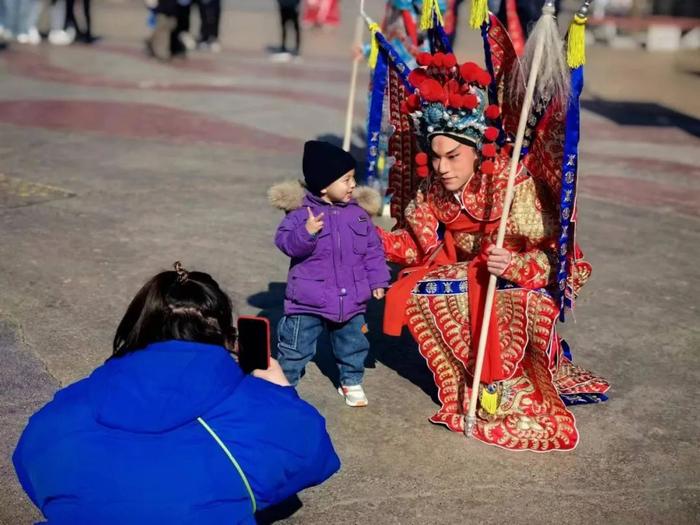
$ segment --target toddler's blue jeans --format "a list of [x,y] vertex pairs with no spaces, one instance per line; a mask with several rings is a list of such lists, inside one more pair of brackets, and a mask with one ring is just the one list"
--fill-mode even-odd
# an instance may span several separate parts
[[369,343],[365,335],[366,327],[364,315],[360,314],[343,323],[336,323],[314,315],[297,314],[283,317],[278,324],[278,360],[289,382],[293,385],[297,385],[306,365],[315,355],[317,341],[325,328],[329,333],[332,348],[339,370],[341,384],[345,386],[358,385],[362,383],[364,372],[364,362],[369,352]]

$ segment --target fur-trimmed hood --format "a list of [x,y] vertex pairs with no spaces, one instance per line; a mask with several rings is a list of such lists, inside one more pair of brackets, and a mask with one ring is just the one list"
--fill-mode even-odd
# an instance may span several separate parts
[[[271,205],[286,212],[294,210],[300,207],[307,191],[298,180],[290,180],[273,185],[268,192],[268,199]],[[372,216],[376,216],[380,213],[382,205],[382,199],[380,194],[375,190],[367,186],[357,186],[353,193],[353,197],[357,202],[366,212]]]

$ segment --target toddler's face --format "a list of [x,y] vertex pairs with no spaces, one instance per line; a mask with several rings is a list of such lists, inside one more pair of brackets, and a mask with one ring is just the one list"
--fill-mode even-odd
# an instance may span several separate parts
[[353,191],[356,188],[355,173],[354,169],[345,174],[323,190],[322,195],[330,202],[343,202],[347,203],[351,200]]

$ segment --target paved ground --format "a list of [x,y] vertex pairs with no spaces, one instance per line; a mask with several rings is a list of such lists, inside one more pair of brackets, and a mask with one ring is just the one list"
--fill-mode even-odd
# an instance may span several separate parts
[[[233,293],[239,312],[279,316],[287,261],[270,242],[280,215],[266,206],[265,191],[274,182],[299,175],[301,144],[308,137],[340,135],[343,125],[352,21],[333,33],[307,33],[303,64],[272,65],[261,49],[277,40],[272,2],[245,0],[225,12],[223,55],[198,55],[172,65],[153,64],[140,53],[146,18],[139,4],[112,2],[98,5],[96,28],[106,39],[94,48],[15,48],[0,55],[0,393],[0,524],[21,524],[39,518],[17,485],[8,459],[27,416],[51,397],[54,390],[88,373],[108,355],[113,331],[129,299],[146,278],[180,258],[189,267],[211,272]],[[700,334],[696,293],[700,236],[700,81],[695,57],[592,48],[590,54],[583,131],[583,169],[580,205],[580,241],[594,265],[594,278],[579,301],[577,324],[564,327],[580,362],[612,380],[611,402],[602,406],[574,408],[582,442],[572,454],[509,453],[473,442],[426,423],[435,409],[431,378],[410,340],[388,340],[379,336],[379,305],[370,309],[374,344],[366,382],[372,405],[366,410],[345,409],[330,384],[327,357],[311,368],[299,391],[324,413],[344,464],[342,472],[323,486],[305,492],[284,510],[289,523],[361,523],[396,524],[509,522],[514,523],[697,523],[700,494],[697,409]],[[479,38],[465,32],[459,43],[460,57],[479,58]],[[364,92],[358,95],[358,126],[363,122]]]

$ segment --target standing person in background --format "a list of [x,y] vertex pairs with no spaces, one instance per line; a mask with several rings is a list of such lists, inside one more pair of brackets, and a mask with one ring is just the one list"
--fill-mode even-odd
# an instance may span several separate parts
[[[526,38],[529,36],[530,32],[541,15],[544,0],[489,0],[489,8],[501,21],[511,34],[518,23]],[[555,0],[555,12],[559,14],[560,8],[561,0]]]
[[[66,9],[67,7],[66,0],[51,0],[50,5],[50,28],[48,36],[48,41],[53,45],[63,46],[72,44],[76,34],[73,30],[69,31],[65,30],[66,24]],[[39,12],[36,15],[38,21]]]
[[17,43],[24,44],[38,45],[41,41],[41,37],[36,26],[37,21],[42,9],[42,0],[20,0],[18,12],[16,11],[17,17],[15,24],[15,32]]
[[340,13],[339,0],[307,0],[304,13],[304,23],[314,27],[337,27],[340,23]]
[[146,41],[146,48],[148,53],[158,59],[166,61],[177,55],[185,55],[187,50],[185,45],[180,37],[180,33],[187,30],[189,26],[189,0],[147,0],[147,4],[155,18],[151,35]]
[[[299,14],[300,0],[277,0],[280,14],[281,36],[281,45],[276,52],[271,55],[271,60],[282,62],[287,62],[300,55],[301,33],[299,19]],[[291,53],[288,49],[286,44],[287,40],[287,28],[290,22],[295,32],[295,45]]]
[[82,0],[83,13],[85,25],[84,30],[81,30],[77,22],[74,10],[75,0],[66,0],[66,16],[64,29],[70,33],[74,34],[77,41],[88,44],[91,44],[99,39],[92,34],[91,0]]
[[197,0],[201,22],[200,27],[200,34],[197,42],[198,48],[217,53],[221,51],[221,46],[219,40],[219,31],[221,16],[221,0]]
[[4,44],[5,37],[6,17],[6,9],[5,0],[0,0],[0,44]]
[[170,33],[170,46],[171,56],[186,56],[187,52],[196,49],[196,42],[190,33],[190,23],[191,7],[194,0],[177,0],[175,10],[175,19],[176,21],[174,30]]
[[32,21],[38,17],[38,13],[41,9],[41,0],[0,0],[2,3],[2,17],[0,24],[3,28],[3,36],[7,41],[14,40],[21,44],[40,44],[41,38]]
[[3,40],[10,41],[14,39],[16,30],[16,22],[20,6],[19,0],[0,0],[0,36]]

